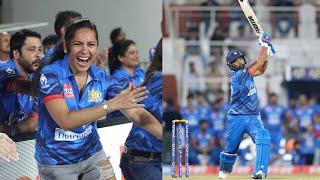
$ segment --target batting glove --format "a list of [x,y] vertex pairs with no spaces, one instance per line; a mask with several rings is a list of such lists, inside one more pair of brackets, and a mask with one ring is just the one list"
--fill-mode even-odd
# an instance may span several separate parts
[[269,57],[273,56],[276,52],[276,51],[272,44],[270,44],[272,43],[268,44],[267,55]]
[[264,33],[260,36],[259,41],[259,45],[262,46],[267,47],[270,45],[268,45],[271,41],[272,37],[271,39],[271,36],[266,33]]

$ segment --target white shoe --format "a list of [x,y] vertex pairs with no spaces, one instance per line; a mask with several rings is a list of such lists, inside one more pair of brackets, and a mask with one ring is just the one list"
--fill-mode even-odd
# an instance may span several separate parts
[[226,179],[230,173],[229,173],[225,171],[219,171],[219,176],[217,176],[221,179]]
[[258,172],[251,176],[251,178],[256,179],[266,179],[265,173],[261,170],[258,171]]

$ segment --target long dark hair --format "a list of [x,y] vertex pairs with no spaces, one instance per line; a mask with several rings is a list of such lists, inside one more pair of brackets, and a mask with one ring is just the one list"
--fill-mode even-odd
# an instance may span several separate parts
[[155,54],[154,55],[151,63],[148,68],[146,72],[146,77],[144,82],[143,85],[147,84],[150,81],[152,76],[155,71],[162,71],[162,38],[161,38],[158,43],[155,50]]
[[63,27],[65,27],[72,22],[73,19],[79,19],[83,16],[78,12],[69,10],[64,11],[58,12],[58,13],[55,18],[54,28],[57,36],[60,38],[62,38],[61,29]]
[[[94,31],[96,36],[97,42],[99,42],[98,38],[98,34],[97,29],[95,24],[88,19],[80,19],[73,22],[66,27],[65,40],[67,48],[67,51],[69,51],[71,44],[71,42],[75,35],[77,30],[81,29],[82,28],[88,28]],[[41,69],[45,66],[53,63],[58,60],[62,60],[66,54],[64,50],[63,43],[61,42],[55,49],[55,51],[53,55],[46,61],[42,61],[39,68],[38,69],[35,73],[33,79],[33,83],[35,91],[37,91],[40,78],[40,73]]]
[[120,41],[115,43],[114,47],[113,48],[112,53],[108,56],[111,56],[110,60],[108,61],[109,71],[110,69],[110,74],[113,74],[114,71],[118,69],[122,66],[122,64],[118,57],[119,56],[125,56],[125,54],[128,50],[129,46],[133,44],[133,45],[137,44],[132,40],[122,40]]

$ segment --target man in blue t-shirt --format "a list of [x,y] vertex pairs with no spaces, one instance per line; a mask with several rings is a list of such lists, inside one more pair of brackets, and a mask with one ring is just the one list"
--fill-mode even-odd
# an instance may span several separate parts
[[268,57],[273,55],[274,51],[271,41],[271,36],[264,34],[260,36],[259,41],[261,48],[257,60],[248,67],[245,67],[246,61],[244,54],[238,50],[232,50],[227,55],[227,64],[231,70],[231,93],[229,110],[227,114],[226,129],[226,144],[224,150],[220,155],[220,167],[219,178],[223,179],[227,178],[228,174],[232,172],[232,168],[237,156],[237,151],[244,133],[248,133],[256,145],[256,152],[257,150],[256,160],[253,173],[252,178],[257,179],[261,179],[267,176],[268,162],[270,150],[270,137],[268,132],[264,127],[261,120],[259,112],[260,112],[258,97],[256,88],[254,82],[253,77],[261,75],[265,72],[267,65]]
[[10,42],[10,58],[7,63],[2,64],[0,67],[0,130],[13,137],[16,133],[31,132],[36,129],[38,116],[38,108],[37,103],[31,95],[32,84],[30,79],[33,72],[39,68],[42,52],[41,37],[39,33],[28,30],[22,30],[12,35]]
[[182,116],[184,119],[188,119],[189,123],[189,128],[190,132],[194,130],[199,124],[200,117],[199,113],[200,114],[198,110],[194,104],[194,94],[189,94],[187,97],[187,105],[183,107],[182,107],[180,111]]

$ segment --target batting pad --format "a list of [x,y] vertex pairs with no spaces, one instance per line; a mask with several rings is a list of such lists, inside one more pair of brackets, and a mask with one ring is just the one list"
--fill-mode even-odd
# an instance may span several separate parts
[[223,152],[221,152],[220,155],[220,171],[224,171],[230,173],[232,172],[233,166],[236,160],[237,156],[236,154],[230,154]]
[[270,155],[270,151],[271,141],[270,136],[267,130],[265,129],[261,129],[261,130],[257,132],[255,140],[256,144],[256,161],[254,169],[254,175],[257,171],[262,170],[263,170],[265,174],[266,175],[267,175],[268,167],[268,163]]

